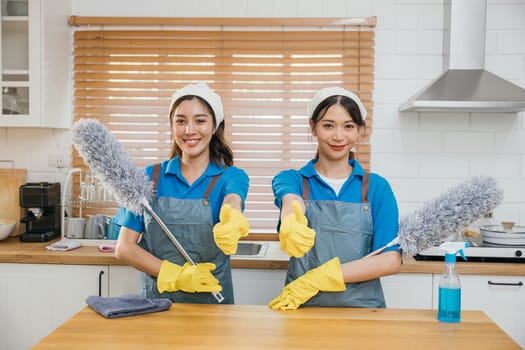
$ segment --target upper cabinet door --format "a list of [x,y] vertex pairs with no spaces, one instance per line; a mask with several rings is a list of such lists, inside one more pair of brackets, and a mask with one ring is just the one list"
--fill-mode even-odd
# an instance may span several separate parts
[[69,0],[50,1],[36,0],[1,0],[0,30],[1,44],[0,67],[1,71],[0,82],[2,93],[0,127],[42,127],[67,128],[71,125],[70,120],[71,101],[70,97],[71,85],[71,36],[67,20],[70,10]]

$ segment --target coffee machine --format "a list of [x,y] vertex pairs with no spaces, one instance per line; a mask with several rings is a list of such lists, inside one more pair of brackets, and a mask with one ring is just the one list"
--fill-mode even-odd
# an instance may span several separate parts
[[25,230],[20,237],[20,241],[25,242],[44,242],[49,241],[59,236],[61,231],[61,210],[60,197],[61,199],[60,183],[38,182],[40,183],[27,183],[21,186],[19,190],[19,197],[20,205],[25,211],[25,216],[20,220],[25,226]]

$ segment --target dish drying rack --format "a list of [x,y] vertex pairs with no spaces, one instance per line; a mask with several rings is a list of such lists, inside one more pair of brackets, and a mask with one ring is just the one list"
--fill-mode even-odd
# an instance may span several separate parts
[[[65,220],[66,208],[68,208],[69,217],[73,217],[74,208],[79,212],[75,217],[84,217],[86,212],[93,213],[101,211],[105,214],[110,211],[113,211],[119,208],[118,203],[114,200],[110,191],[104,187],[97,176],[80,168],[71,168],[67,175],[62,193],[61,204],[61,235],[62,239],[66,238],[66,229]],[[94,239],[76,238],[74,239],[80,241],[82,246],[96,246],[109,241],[106,239]],[[78,176],[79,188],[74,191],[72,186],[70,190],[69,187],[72,183],[75,176]]]

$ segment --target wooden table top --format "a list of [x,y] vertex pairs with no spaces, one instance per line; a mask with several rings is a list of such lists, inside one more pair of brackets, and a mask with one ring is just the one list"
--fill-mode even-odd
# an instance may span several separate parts
[[452,324],[437,322],[435,310],[368,309],[350,308],[321,308],[307,307],[292,311],[274,311],[263,305],[217,305],[173,304],[169,311],[107,320],[88,307],[82,310],[33,347],[32,350],[55,349],[127,349],[212,349],[216,350],[255,349],[365,349],[477,349],[521,349],[516,343],[481,311],[463,311],[461,323]]

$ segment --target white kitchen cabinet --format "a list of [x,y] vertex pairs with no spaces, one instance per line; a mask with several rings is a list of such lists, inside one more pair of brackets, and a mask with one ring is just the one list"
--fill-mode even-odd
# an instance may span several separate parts
[[140,272],[134,268],[129,266],[109,266],[109,297],[116,297],[124,295],[135,294],[140,294]]
[[385,303],[388,308],[417,309],[432,309],[433,289],[433,279],[432,274],[401,273],[401,274],[388,276],[380,278],[385,298]]
[[33,264],[9,264],[1,263],[0,268],[0,348],[12,350],[24,350],[28,349],[87,305],[84,300],[91,295],[98,295],[100,290],[102,296],[107,296],[108,290],[108,266]]
[[[500,327],[508,334],[523,348],[525,348],[525,323],[522,316],[525,315],[525,276],[513,276],[471,275],[460,275],[460,279],[462,287],[461,306],[462,310],[480,310],[484,312]],[[434,275],[434,290],[435,296],[433,305],[437,310],[438,304],[438,290],[440,275]]]
[[286,275],[286,270],[247,269],[232,269],[232,275],[234,291],[235,303],[236,304],[266,305],[277,296],[280,294],[284,286]]
[[[69,128],[71,124],[71,100],[70,96],[71,76],[71,31],[66,21],[70,13],[70,0],[46,0],[1,0],[0,32],[1,42],[0,69],[1,67],[0,85],[2,92],[2,107],[0,117],[0,127],[38,127]],[[13,2],[19,9],[22,4],[27,4],[27,13],[23,10],[13,11]]]
[[[286,270],[246,269],[233,269],[232,274],[235,297],[235,304],[265,305],[282,292],[286,276]],[[381,278],[386,303],[388,308],[425,309],[431,309],[433,292],[432,283],[433,283],[432,274],[420,274],[406,273]]]

